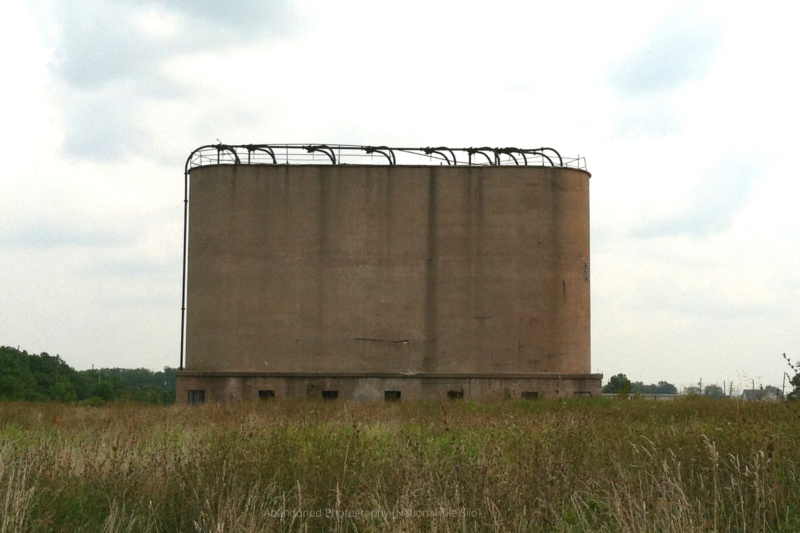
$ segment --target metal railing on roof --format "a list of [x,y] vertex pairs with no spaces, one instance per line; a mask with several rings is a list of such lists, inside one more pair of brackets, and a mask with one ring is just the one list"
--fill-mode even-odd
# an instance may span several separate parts
[[513,147],[498,148],[489,147],[451,148],[442,146],[434,147],[398,147],[332,144],[262,144],[230,145],[218,143],[199,147],[192,152],[187,160],[186,171],[196,167],[221,164],[293,164],[304,165],[323,164],[346,165],[447,165],[492,166],[512,165],[565,167],[587,170],[585,157],[566,158],[554,149],[547,147],[524,149]]

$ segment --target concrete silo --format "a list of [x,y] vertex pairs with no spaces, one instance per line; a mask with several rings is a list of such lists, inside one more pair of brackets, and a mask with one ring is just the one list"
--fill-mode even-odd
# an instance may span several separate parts
[[599,395],[601,376],[590,371],[589,174],[576,159],[565,163],[555,150],[399,148],[322,145],[214,145],[195,150],[186,165],[188,217],[185,252],[185,365],[182,348],[178,403],[306,396],[333,399],[499,398],[539,398]]

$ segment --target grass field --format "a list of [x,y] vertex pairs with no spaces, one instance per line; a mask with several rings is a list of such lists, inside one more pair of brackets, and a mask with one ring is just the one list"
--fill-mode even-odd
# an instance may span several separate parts
[[155,407],[125,404],[94,407],[61,404],[0,403],[0,531],[126,532],[131,531],[204,532],[287,531],[742,531],[800,531],[800,412],[795,405],[748,403],[697,398],[663,402],[639,400],[589,400],[476,404],[462,401],[377,403],[313,402],[269,402],[254,404]]

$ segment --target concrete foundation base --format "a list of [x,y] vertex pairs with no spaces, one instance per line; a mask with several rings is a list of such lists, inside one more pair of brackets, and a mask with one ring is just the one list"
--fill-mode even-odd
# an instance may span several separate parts
[[261,399],[306,397],[311,398],[365,401],[436,399],[499,400],[506,399],[545,399],[600,396],[602,374],[505,374],[483,375],[418,373],[414,374],[394,373],[263,373],[241,372],[204,372],[183,370],[177,373],[177,404],[243,401],[255,401]]

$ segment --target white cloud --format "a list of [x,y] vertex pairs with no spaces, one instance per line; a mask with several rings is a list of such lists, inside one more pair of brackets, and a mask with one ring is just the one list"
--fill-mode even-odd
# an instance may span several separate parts
[[611,82],[624,97],[636,97],[675,90],[686,83],[706,76],[710,70],[719,39],[718,32],[713,18],[701,19],[697,13],[682,9],[669,14],[652,31],[643,43],[611,72]]

